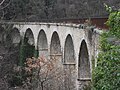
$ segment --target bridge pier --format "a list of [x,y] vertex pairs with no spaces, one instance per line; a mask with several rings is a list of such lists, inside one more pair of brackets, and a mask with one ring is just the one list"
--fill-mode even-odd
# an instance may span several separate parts
[[78,89],[76,90],[89,90],[90,88],[91,82],[91,78],[79,78],[81,79],[77,79],[78,85]]

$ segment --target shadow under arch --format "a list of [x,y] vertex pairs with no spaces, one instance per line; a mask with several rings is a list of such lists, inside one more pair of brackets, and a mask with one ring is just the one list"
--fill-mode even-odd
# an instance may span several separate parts
[[52,35],[50,46],[50,58],[52,59],[56,59],[57,61],[61,61],[59,63],[63,62],[62,61],[62,55],[61,48],[60,39],[58,34],[55,30]]
[[12,42],[14,45],[18,45],[21,41],[20,31],[16,28],[13,28],[11,31],[11,38]]
[[50,49],[50,53],[53,54],[61,54],[61,49],[60,40],[57,32],[55,32],[57,31],[53,32],[51,40]]
[[75,64],[75,58],[74,51],[74,47],[72,38],[70,34],[69,33],[67,37],[66,37],[64,49],[64,63],[67,64]]
[[38,35],[37,42],[37,48],[39,52],[39,56],[43,56],[47,58],[48,56],[48,44],[46,34],[43,29],[41,29]]
[[22,67],[26,61],[27,58],[31,58],[35,56],[35,45],[33,44],[35,44],[34,40],[35,42],[32,30],[29,28],[28,28],[25,33],[23,41],[21,42],[20,51],[20,63],[19,63]]
[[79,54],[79,56],[78,61],[79,59],[78,64],[78,78],[80,79],[84,78],[82,79],[86,78],[90,78],[91,76],[90,71],[90,67],[89,56],[86,42],[85,41],[84,39],[81,43]]
[[34,36],[32,30],[29,28],[28,28],[25,33],[24,38],[24,42],[26,42],[30,44],[30,45],[34,45],[35,43]]
[[6,31],[5,30],[3,34],[2,32],[3,37],[2,35],[2,39],[4,39],[4,42],[7,44],[5,45],[12,46],[11,48],[13,49],[13,47],[18,47],[16,46],[20,45],[21,38],[20,33],[18,29],[14,27],[15,28],[10,28],[10,30]]

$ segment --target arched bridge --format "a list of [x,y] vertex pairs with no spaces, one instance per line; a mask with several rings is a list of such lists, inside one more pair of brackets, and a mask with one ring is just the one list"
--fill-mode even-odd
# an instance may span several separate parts
[[[20,40],[24,40],[26,36],[28,39],[28,43],[35,46],[35,49],[39,51],[39,55],[43,55],[47,58],[53,58],[54,56],[57,57],[58,61],[58,65],[62,66],[62,69],[71,70],[68,75],[69,76],[70,76],[71,85],[69,85],[70,90],[82,90],[83,87],[88,84],[91,80],[92,64],[93,66],[92,62],[96,62],[97,61],[92,61],[92,58],[97,56],[98,50],[99,36],[100,32],[99,30],[95,28],[91,28],[90,26],[86,26],[77,24],[57,23],[38,23],[30,22],[22,23],[24,22],[20,22],[16,23],[11,23],[15,26],[14,27],[12,31],[12,41],[15,45],[16,44],[20,42]],[[61,90],[68,90],[67,87],[68,87],[66,83],[64,83],[65,87],[65,88]]]

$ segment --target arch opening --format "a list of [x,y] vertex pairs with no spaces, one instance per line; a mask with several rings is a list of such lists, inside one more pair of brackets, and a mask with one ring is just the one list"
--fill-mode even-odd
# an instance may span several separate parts
[[70,64],[74,64],[75,62],[74,51],[74,47],[72,38],[70,34],[69,34],[66,39],[64,49],[64,63],[67,64],[67,63]]
[[61,61],[62,60],[62,56],[61,49],[60,40],[57,32],[55,32],[57,31],[53,32],[51,40],[50,49],[50,58],[52,59],[56,59],[57,61]]
[[81,79],[90,79],[91,78],[90,69],[90,65],[88,52],[87,45],[84,39],[81,44],[80,50],[79,53],[79,57],[78,61],[79,59],[78,64],[78,78]]
[[13,28],[15,29],[12,29],[11,33],[11,37],[12,43],[16,45],[20,43],[21,39],[19,30],[17,28]]
[[48,55],[48,47],[47,38],[45,33],[44,30],[41,30],[39,33],[38,37],[37,46],[39,52],[39,56],[42,56],[47,57]]
[[54,32],[52,36],[50,47],[50,53],[53,54],[61,54],[61,47],[59,37],[57,33],[58,32]]
[[25,33],[24,39],[24,43],[27,43],[34,46],[35,42],[34,44],[34,36],[32,30],[29,28],[28,28]]
[[23,66],[25,63],[27,58],[30,58],[34,57],[35,52],[35,48],[34,43],[35,45],[34,38],[34,37],[31,29],[29,28],[28,28],[25,33],[23,41],[20,46],[20,60],[19,65]]

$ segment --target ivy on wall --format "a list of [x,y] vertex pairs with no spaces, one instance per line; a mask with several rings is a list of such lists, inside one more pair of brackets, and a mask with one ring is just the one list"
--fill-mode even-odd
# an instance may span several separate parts
[[24,66],[24,64],[27,58],[38,57],[39,53],[38,50],[35,50],[35,46],[34,45],[30,45],[28,42],[28,39],[26,38],[24,38],[24,42],[22,44],[21,42],[20,49],[20,60],[19,64],[20,66]]
[[99,56],[97,60],[98,60],[97,62],[97,66],[93,71],[93,76],[92,81],[93,85],[92,90],[119,90],[120,88],[119,89],[120,83],[120,11],[112,11],[110,7],[109,6],[110,13],[109,18],[107,22],[107,24],[110,28],[110,30],[109,31],[102,34],[101,37],[101,43],[100,45],[101,49],[101,53],[100,51]]

